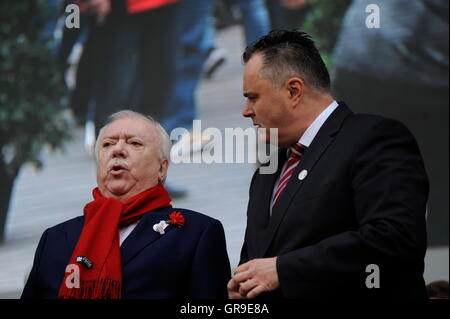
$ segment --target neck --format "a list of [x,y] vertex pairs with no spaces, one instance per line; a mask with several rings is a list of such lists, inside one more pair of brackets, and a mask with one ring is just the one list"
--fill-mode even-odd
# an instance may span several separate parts
[[299,112],[297,117],[296,130],[296,140],[297,142],[308,128],[321,113],[334,101],[333,97],[329,94],[319,93],[313,93],[311,92],[307,95],[306,95],[299,108]]

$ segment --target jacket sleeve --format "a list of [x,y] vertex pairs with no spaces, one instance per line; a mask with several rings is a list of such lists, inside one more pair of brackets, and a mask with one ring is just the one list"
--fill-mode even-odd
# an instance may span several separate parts
[[39,265],[47,238],[47,229],[41,237],[39,242],[35,253],[33,265],[30,273],[21,296],[21,299],[38,299],[42,298],[40,291],[38,280]]
[[223,227],[219,221],[215,220],[208,225],[202,234],[195,252],[190,278],[189,298],[200,299],[223,299],[227,298],[227,284],[231,276],[230,265],[226,248],[226,241]]
[[[366,267],[371,264],[379,266],[381,278],[385,279],[392,273],[395,282],[397,276],[404,276],[409,272],[420,273],[420,267],[423,263],[426,247],[426,231],[425,214],[429,187],[421,155],[415,139],[406,127],[398,121],[382,120],[372,127],[369,134],[357,144],[353,155],[350,173],[353,206],[358,227],[354,230],[341,233],[324,239],[316,244],[278,256],[277,265],[281,291],[286,298],[307,298],[309,293],[314,292],[319,293],[316,287],[345,287],[352,282],[365,286]],[[382,280],[382,286],[387,282]]]

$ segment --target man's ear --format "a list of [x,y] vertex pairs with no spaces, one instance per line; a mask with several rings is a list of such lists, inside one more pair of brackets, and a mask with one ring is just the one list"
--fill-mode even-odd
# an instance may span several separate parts
[[289,95],[289,99],[291,99],[294,104],[297,105],[304,93],[305,85],[302,79],[301,79],[297,77],[291,77],[293,78],[288,79],[285,84],[285,88],[287,89]]
[[163,183],[167,175],[168,165],[169,163],[167,159],[161,159],[160,162],[160,168],[158,172],[158,181],[159,183]]

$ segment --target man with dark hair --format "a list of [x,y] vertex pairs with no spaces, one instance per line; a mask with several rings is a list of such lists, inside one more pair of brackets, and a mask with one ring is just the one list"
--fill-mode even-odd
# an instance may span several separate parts
[[[427,298],[423,276],[426,242],[425,215],[428,192],[428,182],[421,155],[414,137],[402,123],[378,116],[355,114],[342,102],[336,102],[330,92],[330,82],[328,72],[311,38],[303,32],[289,31],[273,31],[248,48],[244,54],[245,67],[243,89],[247,102],[242,115],[252,119],[254,125],[264,130],[278,129],[278,141],[270,141],[270,134],[264,134],[267,142],[276,143],[281,147],[278,157],[279,165],[276,174],[263,174],[261,170],[256,171],[251,182],[247,215],[247,225],[240,263],[228,285],[229,298],[252,298],[257,296],[279,298]],[[397,286],[403,286],[406,294],[398,295]]]
[[282,85],[286,76],[291,76],[300,75],[308,83],[310,87],[318,91],[329,92],[330,88],[330,77],[327,69],[312,41],[304,32],[292,32],[274,31],[268,36],[263,38],[252,46],[247,47],[243,55],[243,59],[246,64],[255,53],[263,53],[264,57],[262,75],[272,80],[275,85]]

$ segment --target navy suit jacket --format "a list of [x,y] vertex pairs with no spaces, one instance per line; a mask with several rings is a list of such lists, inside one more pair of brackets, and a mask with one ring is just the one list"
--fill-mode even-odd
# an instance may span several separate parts
[[[205,215],[185,209],[164,208],[144,214],[135,228],[124,241],[121,246],[122,274],[122,298],[150,298],[154,299],[169,298],[227,298],[226,286],[231,274],[223,227],[219,221]],[[57,298],[60,286],[64,276],[65,270],[82,230],[84,217],[80,216],[48,229],[44,232],[38,245],[30,275],[22,294],[22,298]],[[163,220],[167,220],[168,214],[175,210],[181,211],[185,219],[185,226],[181,228],[170,225],[165,229],[165,234],[161,235],[153,230],[153,225]]]
[[[341,103],[325,122],[304,154],[269,216],[269,210],[272,191],[286,158],[286,150],[280,150],[278,171],[274,174],[261,174],[257,169],[252,180],[247,215],[247,226],[240,264],[255,258],[277,257],[277,269],[280,285],[279,289],[264,296],[291,298],[426,298],[423,276],[426,245],[426,229],[425,216],[428,193],[428,181],[420,151],[414,138],[407,128],[400,122],[373,115],[354,114],[345,104]],[[376,274],[368,265],[378,265],[379,288],[370,288]],[[298,178],[303,169],[308,172],[305,178]]]

